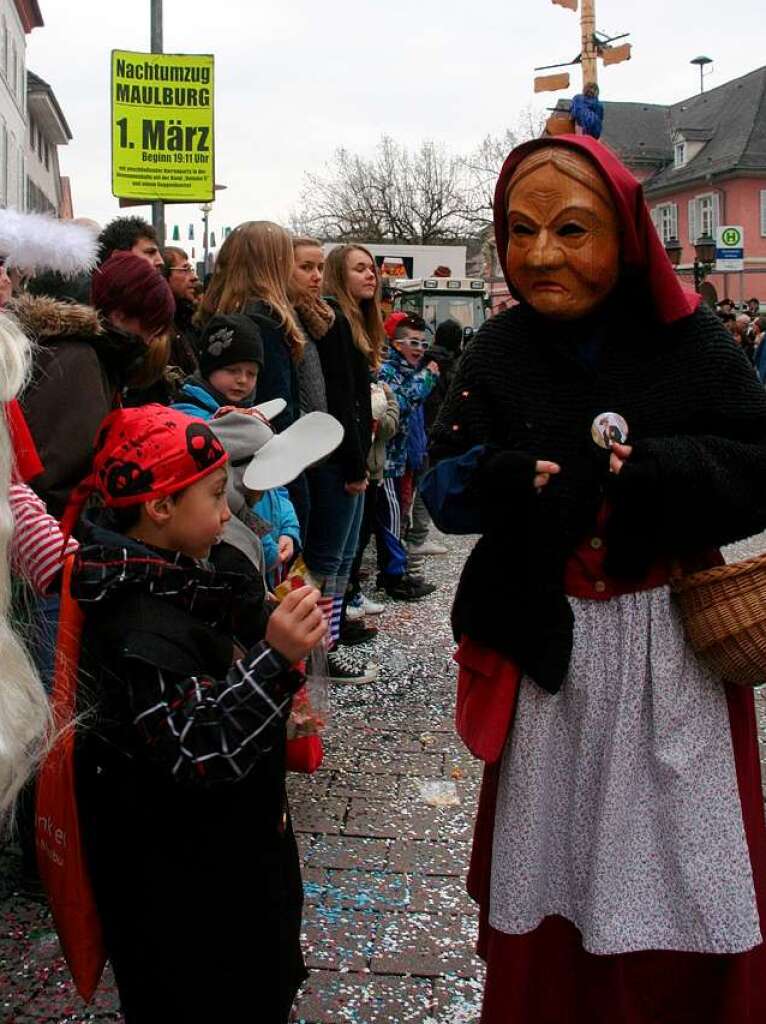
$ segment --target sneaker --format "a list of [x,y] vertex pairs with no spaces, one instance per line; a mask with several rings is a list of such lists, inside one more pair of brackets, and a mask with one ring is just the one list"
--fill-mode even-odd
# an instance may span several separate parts
[[362,599],[363,613],[366,615],[371,615],[373,616],[382,614],[385,610],[385,605],[373,601],[365,595],[362,595]]
[[443,556],[448,554],[448,548],[445,546],[435,541],[427,539],[422,545],[408,545],[408,555],[415,558],[427,556]]
[[349,601],[346,608],[346,617],[347,621],[352,622],[358,621],[363,619],[365,615],[364,597],[360,592],[352,597]]
[[387,595],[395,600],[413,601],[418,600],[431,594],[437,589],[435,585],[407,576],[403,576],[400,580],[395,583],[390,583],[385,588]]
[[379,672],[378,665],[370,664],[360,667],[354,660],[338,649],[328,652],[329,680],[339,684],[360,684],[372,682],[377,679]]
[[352,646],[368,642],[374,639],[378,634],[378,629],[366,626],[363,620],[351,621],[347,621],[341,627],[338,644],[345,646]]

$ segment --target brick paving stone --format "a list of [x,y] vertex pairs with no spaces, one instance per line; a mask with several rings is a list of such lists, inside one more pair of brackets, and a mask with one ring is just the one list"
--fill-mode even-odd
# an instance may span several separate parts
[[418,872],[425,875],[441,875],[462,877],[466,874],[468,859],[468,850],[467,845],[447,847],[443,844],[432,842],[396,840],[391,847],[388,864],[389,869],[396,872]]
[[436,977],[451,974],[469,978],[475,976],[477,968],[469,943],[470,927],[465,918],[459,915],[446,915],[406,913],[382,915],[373,942],[371,966],[372,973],[393,974],[408,974]]
[[400,788],[400,780],[398,775],[393,775],[377,773],[360,773],[346,773],[336,776],[330,784],[329,793],[333,796],[356,796],[363,795],[369,798],[392,798],[398,796]]
[[469,979],[457,978],[437,978],[434,983],[434,1005],[433,1014],[434,1024],[476,1024],[480,1017],[482,998],[482,976]]
[[396,800],[384,801],[352,797],[347,821],[344,830],[345,835],[379,836],[377,837],[423,839],[436,834],[438,827],[437,811],[424,805],[413,805]]
[[414,735],[398,730],[379,728],[366,727],[361,732],[357,740],[356,745],[359,750],[371,750],[377,753],[381,750],[411,753],[420,753],[424,751],[424,747],[419,735]]
[[314,835],[305,833],[296,833],[296,840],[301,863],[305,863],[309,860],[311,851],[314,843]]
[[464,876],[420,876],[407,876],[410,880],[408,909],[416,912],[457,913],[469,916],[477,913],[477,906],[468,894]]
[[357,837],[327,836],[317,840],[303,861],[310,866],[344,869],[351,868],[362,870],[374,870],[386,868],[388,858],[388,844],[386,840]]
[[372,910],[358,912],[348,909],[318,905],[303,923],[302,946],[306,966],[310,969],[346,970],[367,968],[372,951],[373,938],[380,916]]
[[411,902],[411,881],[409,876],[385,871],[369,871],[318,869],[304,869],[304,885],[307,901],[327,907],[335,906],[363,911],[371,910],[392,912],[410,909]]
[[324,750],[323,767],[324,772],[355,772],[359,770],[359,752],[355,749],[349,747],[346,743],[334,742],[331,737],[325,737],[323,741]]
[[306,903],[320,902],[321,898],[322,889],[326,883],[327,869],[319,867],[314,867],[304,864],[302,871],[302,875],[304,887],[304,899]]
[[331,784],[335,776],[335,772],[319,770],[312,774],[290,773],[287,786],[289,796],[291,801],[298,802],[304,799],[311,799],[329,795]]
[[332,797],[298,800],[291,808],[294,831],[299,832],[325,834],[336,834],[341,831],[345,818],[349,802],[346,797]]
[[91,1003],[86,1006],[80,998],[67,975],[66,967],[62,963],[61,976],[52,976],[39,992],[36,999],[19,1013],[8,1019],[8,1024],[21,1024],[33,1021],[37,1024],[85,1024],[85,1022],[106,1021],[122,1022],[123,1018],[119,1010],[119,1000],[113,976],[108,966],[105,971],[100,985]]
[[292,1019],[303,1024],[431,1024],[431,1013],[433,1006],[433,987],[430,980],[398,977],[387,977],[356,973],[342,973],[322,971],[313,973],[299,995]]
[[402,823],[402,813],[401,808],[395,801],[383,801],[357,797],[350,800],[350,806],[344,834],[349,835],[395,838],[401,833]]
[[436,777],[441,776],[444,758],[441,753],[407,753],[391,750],[379,750],[377,751],[366,751],[364,755],[364,769],[368,772],[393,772],[398,774],[415,775],[420,775],[428,777]]

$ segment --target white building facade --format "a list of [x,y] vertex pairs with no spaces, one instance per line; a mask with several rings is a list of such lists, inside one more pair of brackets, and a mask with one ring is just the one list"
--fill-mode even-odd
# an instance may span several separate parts
[[27,127],[24,165],[26,174],[26,209],[30,212],[50,213],[59,217],[72,216],[60,173],[58,146],[67,144],[72,136],[62,111],[50,86],[33,72],[27,71]]
[[42,26],[43,22],[37,0],[0,0],[0,206],[26,210],[26,174],[27,113],[26,35],[34,28]]

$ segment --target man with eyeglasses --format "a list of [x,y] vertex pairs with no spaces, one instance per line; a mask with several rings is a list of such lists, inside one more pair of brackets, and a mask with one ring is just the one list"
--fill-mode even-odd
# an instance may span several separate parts
[[176,301],[175,332],[171,348],[170,365],[178,367],[187,376],[195,375],[198,369],[197,354],[200,332],[193,320],[196,304],[195,300],[199,279],[186,251],[179,247],[166,246],[164,272]]
[[416,424],[417,414],[437,382],[439,367],[430,360],[423,369],[418,369],[428,345],[425,322],[416,314],[398,312],[390,315],[384,325],[391,347],[388,357],[379,371],[379,382],[388,385],[398,402],[400,409],[399,431],[387,444],[383,482],[378,491],[376,514],[376,543],[385,553],[385,567],[379,577],[378,583],[393,599],[413,601],[434,592],[435,587],[410,573],[406,550],[402,542],[403,532],[409,517],[413,496],[411,471],[414,454],[411,449],[412,429]]

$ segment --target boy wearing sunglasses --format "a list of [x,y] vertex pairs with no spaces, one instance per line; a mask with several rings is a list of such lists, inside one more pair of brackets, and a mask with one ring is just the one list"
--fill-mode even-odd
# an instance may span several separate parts
[[435,587],[409,576],[406,551],[402,543],[402,533],[408,517],[413,495],[406,485],[409,433],[413,416],[435,387],[439,372],[438,364],[430,360],[422,370],[418,368],[430,343],[426,338],[426,323],[416,314],[395,312],[386,319],[384,327],[391,346],[388,357],[379,370],[379,382],[388,385],[398,402],[400,411],[399,430],[387,444],[383,483],[378,492],[376,515],[376,538],[379,549],[385,552],[384,567],[379,578],[379,584],[391,597],[402,600],[416,600],[433,592]]

